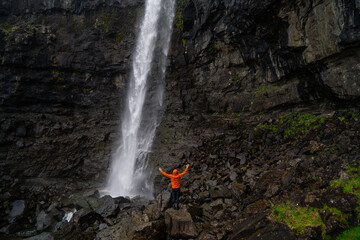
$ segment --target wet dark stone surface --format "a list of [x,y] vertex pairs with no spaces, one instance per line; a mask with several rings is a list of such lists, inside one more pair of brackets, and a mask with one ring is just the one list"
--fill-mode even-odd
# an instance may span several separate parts
[[[256,0],[244,1],[193,0],[182,2],[183,29],[174,28],[170,51],[165,94],[164,115],[158,130],[150,158],[150,165],[156,169],[160,166],[169,171],[175,168],[182,169],[187,163],[191,163],[190,171],[182,180],[181,205],[190,213],[199,234],[197,239],[321,239],[321,229],[311,228],[302,236],[295,236],[287,226],[270,221],[271,203],[278,204],[290,201],[301,206],[321,207],[323,203],[349,215],[349,226],[356,226],[356,197],[329,186],[330,181],[345,177],[346,166],[359,164],[360,127],[359,112],[360,87],[359,82],[359,7],[355,1],[299,1]],[[154,172],[155,200],[148,202],[140,199],[110,198],[99,199],[99,192],[93,189],[103,185],[107,173],[112,150],[119,136],[118,130],[139,20],[143,12],[144,1],[121,0],[103,1],[1,1],[0,6],[0,178],[0,238],[14,239],[39,235],[56,239],[122,239],[127,234],[135,239],[166,239],[164,213],[169,206],[168,180]],[[274,123],[279,117],[296,112],[306,112],[329,116],[322,126],[298,137],[285,138],[282,132],[274,132],[267,129],[255,129],[259,123]],[[324,214],[328,234],[335,237],[345,229],[330,215]],[[78,209],[70,222],[63,221],[63,216],[74,208]]]

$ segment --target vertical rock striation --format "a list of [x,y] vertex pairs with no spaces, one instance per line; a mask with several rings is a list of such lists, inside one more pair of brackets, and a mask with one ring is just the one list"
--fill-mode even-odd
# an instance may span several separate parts
[[120,114],[123,104],[123,97],[128,77],[137,28],[135,24],[142,15],[143,1],[113,1],[105,3],[101,1],[1,1],[1,11],[7,15],[2,15],[0,22],[0,105],[1,111],[0,154],[1,164],[0,171],[2,176],[29,178],[43,177],[78,178],[85,181],[94,180],[101,182],[106,174],[112,146],[117,138]]

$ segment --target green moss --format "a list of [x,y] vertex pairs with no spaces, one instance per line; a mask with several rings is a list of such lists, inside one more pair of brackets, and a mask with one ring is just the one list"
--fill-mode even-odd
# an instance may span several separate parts
[[273,208],[271,216],[271,220],[285,224],[297,235],[304,235],[307,227],[320,227],[322,230],[322,237],[327,239],[326,232],[326,226],[321,217],[319,213],[325,212],[335,217],[336,220],[339,221],[341,227],[346,228],[348,227],[347,219],[348,215],[343,213],[339,210],[335,208],[331,208],[325,205],[323,208],[303,207],[296,206],[288,201],[284,204],[279,205]]
[[104,23],[101,18],[97,17],[99,18],[96,18],[94,25],[94,28],[98,28],[102,26],[103,24],[104,26]]
[[5,34],[4,39],[6,39],[8,35],[9,35],[18,29],[19,29],[19,26],[6,24],[1,24],[0,26],[0,30]]
[[344,193],[354,194],[357,198],[358,204],[357,210],[358,214],[358,218],[360,219],[360,178],[359,174],[360,170],[360,166],[348,166],[346,170],[349,175],[349,178],[344,180],[339,179],[335,180],[330,183],[330,186],[335,187],[340,187],[342,188]]
[[274,221],[286,224],[290,228],[297,234],[304,234],[307,227],[316,227],[320,226],[323,229],[325,229],[325,225],[322,221],[318,210],[314,208],[304,207],[293,206],[289,201],[285,204],[279,205],[273,209],[271,217]]
[[182,44],[185,49],[186,46],[186,42],[187,40],[186,39],[182,39]]
[[105,33],[109,32],[112,26],[114,26],[117,22],[117,14],[116,10],[108,11],[104,10],[98,13],[93,26],[95,27],[93,28],[99,29],[101,32]]
[[119,32],[116,36],[113,41],[115,43],[121,42],[123,38],[123,33],[121,32]]
[[175,12],[175,24],[177,28],[181,31],[183,31],[183,19],[182,12],[185,5],[185,0],[178,0],[176,1]]
[[344,232],[339,236],[335,239],[340,240],[360,240],[360,226],[359,226],[352,228]]
[[13,32],[18,29],[19,29],[19,27],[15,25],[10,25],[4,24],[6,25],[0,25],[0,30],[4,32],[7,35],[11,34]]
[[62,79],[63,81],[65,77],[65,73],[60,71],[57,69],[53,69],[52,68],[51,73],[54,79],[62,81]]
[[233,79],[233,81],[235,84],[239,82],[240,81],[240,77],[236,75]]
[[296,136],[300,136],[307,133],[312,130],[317,128],[325,123],[325,117],[320,116],[316,116],[308,113],[295,113],[279,118],[273,123],[259,123],[254,129],[257,130],[262,128],[267,129],[276,133],[282,133],[285,138]]
[[268,92],[273,90],[275,89],[266,88],[263,88],[256,90],[255,93],[261,93]]
[[339,118],[341,121],[345,119],[346,118],[354,118],[360,116],[360,113],[356,113],[351,110],[341,110],[340,112],[340,116]]

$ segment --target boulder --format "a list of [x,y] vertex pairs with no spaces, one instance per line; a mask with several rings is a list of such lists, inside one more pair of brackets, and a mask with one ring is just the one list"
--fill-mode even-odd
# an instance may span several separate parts
[[164,211],[166,208],[170,207],[171,201],[170,203],[171,197],[171,193],[169,191],[165,190],[161,193],[160,197],[161,195],[160,199],[161,203],[161,211]]
[[40,234],[35,236],[23,239],[24,240],[52,240],[54,239],[52,235],[50,235],[52,234],[48,232],[44,232]]
[[11,218],[15,218],[22,215],[24,213],[25,205],[25,201],[23,200],[18,200],[14,201],[11,205],[12,205],[11,213],[10,211],[10,216]]
[[38,230],[42,230],[46,229],[52,225],[53,221],[52,216],[49,214],[45,213],[45,211],[41,211],[37,216],[36,221],[37,219],[36,225],[36,229]]
[[95,208],[95,212],[96,212],[102,216],[103,217],[107,217],[116,214],[116,210],[118,205],[116,204],[114,199],[113,198],[109,196],[104,196],[106,197],[101,198],[98,203],[100,204]]
[[209,192],[212,199],[223,198],[231,198],[232,194],[231,193],[228,189],[224,188],[220,190],[210,190]]
[[231,185],[231,189],[232,193],[235,197],[236,199],[241,200],[241,198],[244,193],[246,189],[246,185],[242,184],[244,183],[233,182]]
[[176,210],[172,209],[168,209],[165,213],[165,221],[167,232],[171,237],[182,238],[194,238],[198,236],[198,234],[194,223],[189,212],[185,209]]
[[198,239],[201,240],[216,240],[216,237],[208,233],[203,232],[199,235]]
[[261,199],[262,200],[259,200],[247,206],[244,211],[245,213],[254,214],[262,212],[267,208],[267,203],[266,201]]
[[125,240],[148,240],[165,239],[165,225],[163,220],[153,221],[149,221],[148,216],[139,214],[130,215],[124,214],[120,220],[117,224],[101,229],[96,235],[95,240],[119,240],[117,239]]
[[148,215],[151,220],[155,220],[159,219],[161,215],[160,206],[162,206],[158,203],[160,202],[154,201],[153,202],[145,207],[144,213]]

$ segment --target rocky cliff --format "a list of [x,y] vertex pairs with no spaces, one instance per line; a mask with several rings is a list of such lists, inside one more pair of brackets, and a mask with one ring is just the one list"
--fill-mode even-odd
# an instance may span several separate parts
[[170,66],[168,72],[166,95],[167,113],[158,132],[158,136],[154,158],[165,158],[171,167],[181,159],[188,158],[191,149],[200,145],[204,138],[213,137],[224,134],[224,122],[238,115],[246,116],[247,121],[260,123],[259,120],[301,111],[314,111],[318,114],[341,108],[359,107],[360,87],[359,78],[360,74],[359,55],[359,3],[355,1],[233,1],[178,1]]
[[[165,113],[156,137],[150,163],[156,167],[161,163],[164,169],[180,168],[188,161],[192,166],[190,173],[184,180],[183,202],[193,218],[199,235],[197,239],[290,239],[303,238],[322,239],[325,235],[336,236],[346,229],[356,225],[356,191],[344,195],[340,188],[329,187],[331,182],[338,179],[352,180],[355,172],[347,169],[359,161],[360,37],[360,6],[357,0],[262,0],[210,0],[178,0],[176,8],[176,16],[166,80]],[[137,201],[129,203],[120,199],[98,203],[92,198],[83,199],[77,195],[69,199],[57,198],[60,192],[64,197],[75,190],[101,185],[106,177],[112,146],[116,143],[121,112],[139,20],[142,15],[144,1],[121,0],[103,1],[16,1],[0,2],[0,120],[1,198],[2,202],[1,231],[7,236],[24,235],[30,236],[40,232],[59,229],[51,219],[60,220],[70,208],[83,209],[76,220],[53,236],[56,240],[69,237],[106,239],[110,236],[123,236],[124,228],[146,235],[150,229],[155,229],[151,239],[162,239],[164,232],[164,215],[167,181],[155,173],[157,199],[144,209]],[[310,206],[319,210],[323,225],[309,226],[305,232],[300,232],[277,217],[273,204],[280,205],[288,200],[296,206]],[[335,215],[334,207],[347,216],[347,228],[342,221],[344,215]],[[36,222],[36,231],[24,233],[24,229],[32,229]],[[131,221],[142,226],[134,230]],[[107,212],[96,204],[111,208]],[[142,239],[137,234],[133,239]]]
[[1,10],[4,14],[1,19],[1,43],[0,47],[1,65],[1,143],[2,175],[20,178],[25,177],[78,177],[83,180],[99,180],[105,177],[112,145],[116,138],[125,87],[137,29],[136,24],[141,17],[143,3],[134,1],[109,2],[77,1],[34,1],[26,3],[22,1],[3,1]]

